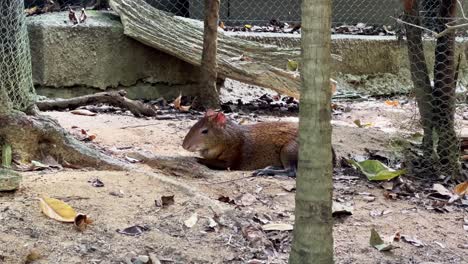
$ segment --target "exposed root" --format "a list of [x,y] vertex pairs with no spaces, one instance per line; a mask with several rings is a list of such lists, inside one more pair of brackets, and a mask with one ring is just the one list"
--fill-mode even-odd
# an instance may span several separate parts
[[189,176],[192,178],[208,178],[213,175],[210,169],[203,165],[197,162],[197,159],[193,157],[182,157],[162,156],[152,155],[144,153],[138,152],[134,152],[127,155],[132,157],[141,161],[151,167],[162,171],[170,175],[181,177],[185,177]]
[[121,170],[127,169],[128,165],[89,147],[80,142],[68,134],[56,121],[49,117],[40,115],[27,115],[21,112],[11,112],[13,113],[0,115],[0,142],[7,143],[12,146],[13,154],[15,160],[21,163],[28,163],[32,160],[41,160],[47,156],[51,156],[58,162],[63,165],[68,164],[78,167],[92,167],[98,169]]

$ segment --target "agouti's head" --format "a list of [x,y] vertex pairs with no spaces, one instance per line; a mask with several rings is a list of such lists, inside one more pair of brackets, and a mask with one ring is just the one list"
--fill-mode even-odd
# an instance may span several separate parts
[[218,113],[212,110],[208,110],[203,118],[198,121],[189,131],[185,137],[183,143],[183,148],[189,151],[195,152],[196,151],[200,151],[203,156],[208,157],[215,155],[217,151],[221,146],[224,139],[224,130],[226,126],[227,120],[226,116],[222,113]]

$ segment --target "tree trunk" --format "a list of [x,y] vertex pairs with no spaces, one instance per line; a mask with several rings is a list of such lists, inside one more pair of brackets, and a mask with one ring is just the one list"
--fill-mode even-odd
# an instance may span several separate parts
[[[435,54],[433,98],[433,115],[434,129],[438,140],[437,151],[440,167],[439,171],[442,175],[455,177],[459,176],[459,144],[455,129],[455,119],[454,121],[456,99],[455,94],[456,85],[455,80],[455,57],[454,53],[455,43],[455,33],[452,32],[437,39]],[[440,4],[440,11],[435,25],[438,32],[442,31],[446,28],[446,24],[454,20],[456,14],[457,0],[443,0]]]
[[302,91],[300,112],[299,159],[295,214],[294,238],[290,258],[290,263],[295,264],[320,263],[333,263],[333,243],[332,230],[333,226],[332,211],[332,182],[331,111],[330,105],[331,95],[330,85],[331,41],[331,0],[303,0],[302,5],[302,62],[303,66],[301,71],[302,81]]
[[109,8],[109,0],[97,0],[95,5],[93,7],[94,10],[98,10],[105,9]]
[[[422,145],[423,155],[422,160],[417,161],[419,167],[425,168],[426,172],[432,171],[433,141],[432,132],[433,128],[432,119],[432,87],[427,64],[424,53],[424,47],[422,39],[422,29],[409,25],[405,25],[407,41],[409,64],[410,62],[411,77],[413,82],[416,99],[421,118],[421,123],[423,128],[424,134]],[[419,16],[419,10],[418,1],[409,0],[405,0],[404,9],[405,15],[404,20],[409,23],[421,26],[421,20]]]
[[219,15],[220,0],[204,0],[204,27],[203,48],[200,72],[201,70],[200,79],[200,87],[198,90],[198,95],[195,103],[195,107],[203,110],[210,109],[216,109],[220,107],[219,95],[216,84],[217,78],[217,64],[216,60],[217,52],[217,34]]
[[[288,59],[298,61],[300,60],[300,48],[281,48],[271,45],[266,45],[256,42],[228,36],[220,31],[218,35],[217,58],[217,71],[220,77],[228,77],[235,80],[272,89],[280,93],[292,96],[299,97],[300,77],[294,72],[286,70]],[[150,46],[174,56],[191,64],[201,66],[203,43],[203,23],[195,20],[170,15],[151,6],[143,0],[111,0],[110,4],[113,10],[119,14],[124,28],[124,34]]]

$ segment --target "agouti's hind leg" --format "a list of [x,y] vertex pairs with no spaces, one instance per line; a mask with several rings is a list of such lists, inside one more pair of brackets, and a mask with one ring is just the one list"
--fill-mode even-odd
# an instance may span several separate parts
[[298,143],[295,141],[293,141],[286,145],[285,145],[281,151],[280,156],[283,167],[278,167],[270,166],[263,169],[257,170],[252,174],[255,176],[279,176],[296,177],[297,168],[298,154]]
[[278,167],[277,167],[270,166],[263,169],[260,169],[253,172],[253,176],[279,176],[296,177],[296,169],[291,167],[286,169]]

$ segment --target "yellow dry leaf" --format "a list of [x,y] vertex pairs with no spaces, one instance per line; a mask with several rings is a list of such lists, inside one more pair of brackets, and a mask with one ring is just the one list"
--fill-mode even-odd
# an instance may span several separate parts
[[248,24],[247,24],[243,26],[246,28],[249,29],[253,28],[252,27],[252,25]]
[[182,112],[188,112],[190,110],[191,106],[182,106],[181,103],[182,94],[178,94],[180,95],[174,100],[173,105],[174,103],[174,108]]
[[176,109],[180,109],[181,104],[181,100],[182,94],[178,94],[180,95],[173,101],[174,107]]
[[453,189],[454,193],[461,197],[467,194],[468,194],[468,181],[466,181],[464,182],[459,184]]
[[332,94],[333,96],[336,92],[337,85],[337,81],[333,79],[330,79],[330,85]]
[[87,227],[87,226],[93,222],[88,216],[80,213],[78,213],[75,218],[74,221],[75,227],[80,231],[84,231]]
[[40,206],[43,213],[49,217],[58,221],[65,222],[74,222],[75,218],[77,214],[73,208],[69,205],[64,202],[57,199],[44,197],[40,199]]
[[387,100],[386,99],[385,104],[389,106],[393,106],[395,107],[399,105],[399,104],[398,100],[390,101],[392,100]]

